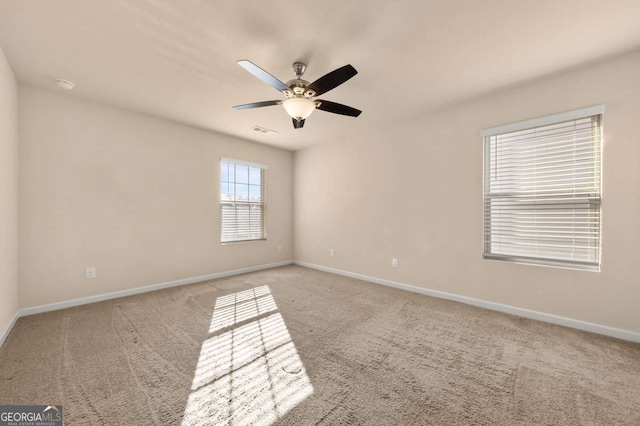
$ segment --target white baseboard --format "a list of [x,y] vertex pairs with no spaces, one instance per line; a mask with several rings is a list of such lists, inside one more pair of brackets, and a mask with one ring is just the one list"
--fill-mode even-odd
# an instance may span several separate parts
[[224,277],[242,274],[292,264],[292,260],[285,261],[220,272],[194,277],[181,279],[147,286],[124,290],[103,294],[43,305],[27,308],[20,309],[16,315],[19,317],[57,310],[97,302],[163,289],[178,286],[200,282]]
[[130,289],[66,301],[22,309],[18,310],[0,336],[0,348],[18,319],[23,316],[46,312],[143,293],[162,289],[257,271],[292,264],[349,277],[425,295],[454,301],[532,319],[604,335],[629,341],[640,343],[640,333],[582,321],[550,314],[454,294],[425,288],[351,272],[304,262],[287,260],[280,262],[221,272]]
[[6,327],[2,332],[0,336],[0,346],[1,348],[5,341],[12,329],[16,322],[20,316],[20,310],[19,310],[17,311],[16,311],[9,323]]
[[62,309],[92,303],[123,297],[167,288],[194,283],[230,276],[283,266],[293,264],[293,260],[288,260],[279,262],[226,271],[172,281],[141,287],[81,298],[38,306],[20,309],[15,313],[12,319],[0,336],[0,348],[20,317]]
[[294,264],[305,267],[332,273],[404,290],[433,297],[455,301],[487,309],[554,324],[599,334],[624,340],[640,343],[640,333],[587,322],[555,315],[497,303],[440,291],[415,286],[407,284],[369,276],[337,269],[294,260]]

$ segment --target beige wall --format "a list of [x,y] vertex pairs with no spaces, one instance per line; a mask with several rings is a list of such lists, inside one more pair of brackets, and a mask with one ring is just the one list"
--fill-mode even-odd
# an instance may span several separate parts
[[[74,98],[62,93],[21,85],[19,92],[20,166],[20,304],[23,308],[153,284],[292,259],[292,153],[282,150]],[[219,180],[219,160],[223,156],[268,164],[268,241],[220,245]],[[87,266],[96,266],[97,277],[87,281],[83,275]]]
[[[375,137],[328,142],[296,153],[294,178],[295,250],[297,260],[423,287],[615,327],[640,332],[640,142],[640,51],[632,54],[552,77],[430,115],[424,114],[393,127],[381,129]],[[605,121],[602,250],[602,267],[600,273],[482,260],[482,142],[479,133],[485,128],[602,103],[606,105]],[[400,268],[391,269],[391,257],[399,258]],[[328,257],[329,248],[336,248],[336,257]]]
[[5,330],[18,308],[18,115],[18,88],[14,76],[1,48],[0,49],[0,337]]

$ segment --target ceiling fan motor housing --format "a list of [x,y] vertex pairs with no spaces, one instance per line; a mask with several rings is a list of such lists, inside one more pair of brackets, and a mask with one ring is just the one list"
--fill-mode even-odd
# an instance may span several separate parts
[[307,81],[299,78],[297,79],[290,80],[285,84],[290,88],[283,91],[283,92],[288,98],[295,97],[305,97],[309,98],[310,96],[306,92],[313,92],[314,95],[316,93],[312,91],[307,91],[306,88],[310,83]]
[[313,90],[306,90],[310,83],[307,81],[301,78],[306,70],[306,64],[299,62],[294,62],[292,66],[293,70],[296,75],[296,79],[289,80],[286,84],[290,89],[283,91],[285,95],[289,98],[298,97],[303,97],[308,99],[316,95],[316,92]]

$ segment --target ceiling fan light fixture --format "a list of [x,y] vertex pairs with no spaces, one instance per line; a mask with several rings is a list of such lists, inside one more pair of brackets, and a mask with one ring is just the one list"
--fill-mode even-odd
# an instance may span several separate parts
[[316,103],[311,100],[301,97],[296,97],[294,98],[290,98],[282,102],[282,104],[287,113],[293,118],[297,120],[303,120],[310,116],[316,107]]

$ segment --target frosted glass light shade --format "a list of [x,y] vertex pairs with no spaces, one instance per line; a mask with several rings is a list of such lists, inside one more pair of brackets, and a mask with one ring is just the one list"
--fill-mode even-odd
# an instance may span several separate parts
[[292,98],[285,100],[282,104],[287,113],[293,118],[299,120],[306,119],[313,112],[316,107],[315,102],[305,98]]

